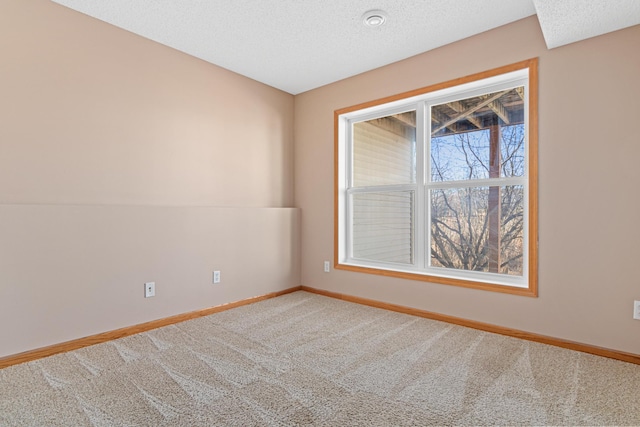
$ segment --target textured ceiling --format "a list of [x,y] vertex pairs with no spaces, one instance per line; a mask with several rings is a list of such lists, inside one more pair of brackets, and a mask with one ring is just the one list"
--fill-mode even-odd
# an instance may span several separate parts
[[[631,26],[640,24],[640,0],[533,0],[546,43],[550,49]],[[638,48],[640,49],[640,40]]]
[[[296,94],[406,58],[532,15],[537,11],[548,47],[553,47],[640,23],[639,0],[499,0],[198,0],[51,0],[60,4],[287,92]],[[363,25],[361,16],[370,9],[380,9],[386,12],[388,20],[382,27],[370,28]],[[604,12],[607,18],[605,22],[599,20]]]

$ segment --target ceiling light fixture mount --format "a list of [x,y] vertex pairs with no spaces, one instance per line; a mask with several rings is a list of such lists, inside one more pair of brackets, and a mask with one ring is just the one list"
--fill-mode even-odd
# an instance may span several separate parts
[[385,12],[381,10],[371,10],[364,13],[362,17],[364,25],[368,27],[379,27],[383,25],[387,20],[387,16]]

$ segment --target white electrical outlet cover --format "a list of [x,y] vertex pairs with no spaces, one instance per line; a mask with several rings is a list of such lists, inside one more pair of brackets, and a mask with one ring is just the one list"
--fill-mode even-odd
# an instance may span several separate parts
[[147,298],[155,296],[155,282],[146,282],[145,285],[145,298]]

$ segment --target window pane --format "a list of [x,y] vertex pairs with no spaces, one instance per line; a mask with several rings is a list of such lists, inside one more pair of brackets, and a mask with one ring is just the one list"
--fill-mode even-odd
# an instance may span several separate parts
[[361,259],[409,264],[413,264],[414,196],[414,191],[399,191],[393,192],[360,193],[352,195],[353,227],[353,257]]
[[493,186],[430,190],[431,216],[431,243],[430,266],[473,271],[491,272],[519,276],[523,275],[524,190],[522,186]]
[[482,179],[504,177],[524,176],[524,157],[525,153],[524,134],[524,86],[512,89],[437,105],[431,107],[431,145],[430,152],[431,180],[437,182],[445,181]]
[[407,184],[415,183],[415,161],[416,111],[407,112],[356,123],[353,126],[353,187],[380,185]]
[[489,130],[477,131],[443,136],[431,139],[431,172],[432,180],[437,182],[444,181],[478,179],[489,179]]
[[525,133],[524,124],[519,124],[515,125],[501,127],[501,177],[522,177],[525,173]]

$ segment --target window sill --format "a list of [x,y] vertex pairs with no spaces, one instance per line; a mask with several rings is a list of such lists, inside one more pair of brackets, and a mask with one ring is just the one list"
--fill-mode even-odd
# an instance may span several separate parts
[[413,280],[468,288],[531,297],[537,297],[537,287],[529,285],[529,287],[520,287],[500,284],[496,284],[438,276],[424,274],[383,269],[362,266],[344,263],[340,263],[336,260],[334,264],[334,269],[355,272],[378,275],[389,277]]

